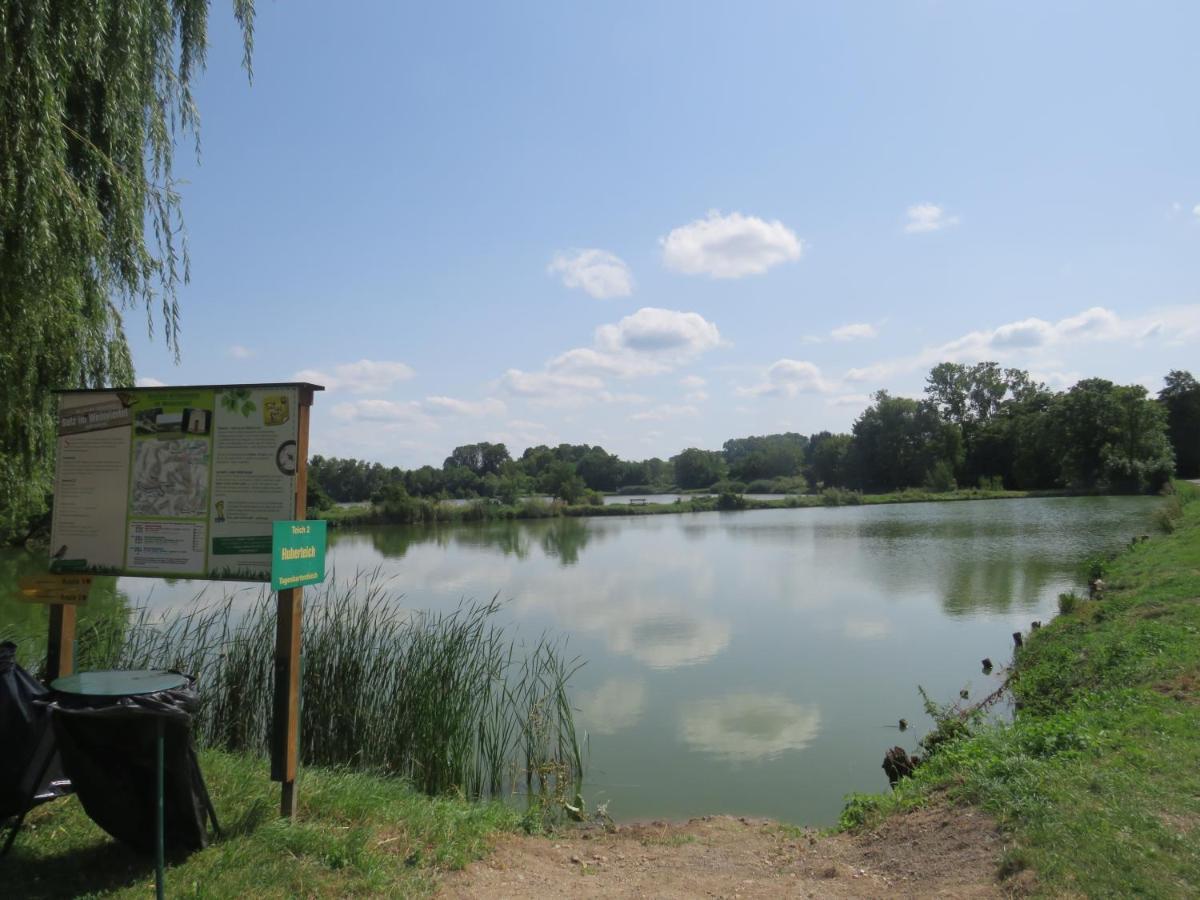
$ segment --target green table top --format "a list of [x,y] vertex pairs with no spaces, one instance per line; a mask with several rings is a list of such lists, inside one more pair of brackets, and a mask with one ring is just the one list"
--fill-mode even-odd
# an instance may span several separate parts
[[187,683],[186,676],[164,670],[108,670],[104,671],[82,672],[54,680],[50,687],[58,692],[87,696],[132,696],[179,688]]

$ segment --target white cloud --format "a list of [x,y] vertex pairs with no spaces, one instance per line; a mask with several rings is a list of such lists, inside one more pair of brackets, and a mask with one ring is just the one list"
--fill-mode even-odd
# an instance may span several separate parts
[[661,374],[686,364],[720,344],[720,335],[716,326],[698,314],[644,307],[614,324],[602,325],[596,329],[593,346],[570,349],[550,360],[544,371],[536,372],[510,369],[498,380],[498,386],[509,394],[544,406],[577,407],[594,402],[617,403],[643,403],[647,398],[636,394],[610,392],[604,379],[611,376],[624,379]]
[[922,233],[936,231],[959,224],[960,220],[958,216],[947,215],[943,207],[930,203],[920,203],[909,207],[906,212],[907,220],[903,230],[907,233]]
[[705,403],[709,398],[707,391],[701,389],[687,392],[684,397],[685,402],[689,404]]
[[140,387],[163,387],[167,386],[166,383],[158,379],[151,377],[138,377],[135,382],[135,386]]
[[560,442],[552,431],[544,424],[530,420],[514,419],[505,423],[503,431],[495,432],[487,439],[508,444],[511,450],[518,446],[522,447],[540,444],[554,445]]
[[768,368],[765,381],[748,388],[739,388],[738,393],[745,396],[762,396],[766,395],[794,397],[801,393],[824,393],[833,389],[833,385],[823,376],[820,369],[812,362],[785,358],[777,361]]
[[684,405],[661,404],[655,407],[634,414],[629,417],[635,421],[662,421],[670,419],[698,415],[699,411],[694,405]]
[[627,378],[660,374],[687,363],[721,343],[718,327],[696,313],[645,307],[613,324],[602,325],[596,329],[593,347],[572,349],[551,360],[548,367],[553,372],[605,375]]
[[551,274],[561,274],[563,283],[567,288],[580,288],[594,298],[601,299],[630,296],[634,287],[632,274],[626,263],[614,254],[600,249],[570,250],[570,255],[562,253],[557,254],[546,270]]
[[235,344],[230,346],[227,350],[227,355],[232,358],[242,360],[251,358],[254,354],[254,351],[244,346]]
[[836,407],[865,407],[872,402],[872,397],[867,394],[858,393],[856,394],[845,394],[832,397],[826,401],[828,405]]
[[1196,204],[1192,210],[1194,216],[1200,219],[1200,204]]
[[679,354],[693,356],[719,345],[720,337],[717,327],[697,313],[646,307],[622,319],[614,325],[604,325],[596,330],[596,344],[609,352],[630,351],[634,352]]
[[1004,324],[995,328],[973,331],[943,344],[927,348],[914,355],[885,360],[863,367],[849,369],[845,380],[856,382],[880,382],[898,374],[923,369],[940,362],[974,362],[990,359],[1006,362],[1022,362],[1031,360],[1046,366],[1046,354],[1094,343],[1123,341],[1135,344],[1145,340],[1160,339],[1170,346],[1200,338],[1200,304],[1168,308],[1148,315],[1127,319],[1104,307],[1094,307],[1053,322],[1034,317]]
[[848,341],[874,338],[878,336],[878,330],[875,325],[868,323],[854,323],[841,326],[831,331],[831,337],[836,341]]
[[776,265],[800,259],[804,246],[803,241],[779,220],[769,221],[735,212],[725,216],[713,209],[707,217],[676,228],[660,240],[663,250],[663,262],[669,268],[685,274],[706,274],[713,278],[736,278],[764,273]]
[[322,385],[329,391],[342,390],[354,393],[378,393],[388,390],[397,382],[411,378],[415,373],[406,363],[395,361],[375,361],[363,359],[356,362],[335,365],[331,372],[309,369],[295,373],[294,380],[311,382]]
[[628,378],[660,374],[668,370],[668,366],[660,359],[642,354],[618,353],[605,352],[590,348],[575,348],[559,355],[551,360],[548,367],[553,371],[587,373]]
[[706,379],[700,376],[694,375],[689,375],[681,378],[679,382],[683,387],[691,389],[697,389],[705,387],[707,383]]
[[398,424],[430,430],[438,428],[436,423],[416,402],[402,402],[379,399],[363,399],[338,404],[332,407],[333,416],[344,421]]
[[506,406],[503,401],[493,398],[489,398],[477,401],[468,401],[446,396],[430,396],[425,399],[422,405],[424,410],[434,415],[443,414],[471,417],[477,417],[491,415],[504,415],[506,411]]
[[594,400],[604,389],[604,383],[602,379],[593,375],[575,374],[556,372],[527,372],[517,369],[508,369],[500,380],[501,386],[511,394],[545,406],[577,406]]

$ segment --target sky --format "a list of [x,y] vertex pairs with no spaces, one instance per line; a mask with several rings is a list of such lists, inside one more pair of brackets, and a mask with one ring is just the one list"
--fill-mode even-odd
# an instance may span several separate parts
[[689,446],[717,449],[727,438],[784,431],[848,430],[878,389],[918,397],[934,363],[991,360],[1027,369],[1056,390],[1093,375],[1158,390],[1173,367],[1200,373],[1200,43],[1200,4],[1053,2],[694,3],[258,2],[252,84],[241,67],[241,37],[225,3],[211,9],[208,65],[197,86],[201,150],[181,138],[177,155],[192,278],[180,291],[182,331],[179,363],[141,312],[126,313],[139,383],[172,385],[310,380],[325,386],[312,411],[311,450],[407,467],[440,463],[456,444],[504,441],[515,456],[530,444],[595,443],[626,458],[668,457]]

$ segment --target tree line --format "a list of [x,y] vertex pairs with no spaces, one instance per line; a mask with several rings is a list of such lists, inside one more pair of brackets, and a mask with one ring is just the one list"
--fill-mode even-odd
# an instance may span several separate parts
[[942,492],[961,487],[1132,492],[1157,491],[1171,476],[1200,477],[1200,385],[1188,371],[1171,371],[1156,398],[1140,385],[1118,385],[1100,378],[1083,379],[1066,391],[1054,392],[1022,370],[987,362],[971,365],[943,362],[929,372],[923,398],[908,398],[880,390],[847,433],[785,433],[729,439],[719,451],[689,448],[668,459],[625,460],[599,446],[567,444],[531,447],[514,459],[504,444],[483,442],[456,447],[439,468],[428,465],[409,470],[353,459],[312,457],[309,472],[311,506],[402,497],[493,498],[509,504],[530,493],[544,493],[575,504],[592,492],[646,493],[701,489],[759,492],[798,492],[833,487],[879,493],[915,487]]

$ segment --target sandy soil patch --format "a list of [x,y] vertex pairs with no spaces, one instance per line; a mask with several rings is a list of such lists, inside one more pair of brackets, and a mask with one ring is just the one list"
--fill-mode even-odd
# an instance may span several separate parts
[[993,822],[976,810],[933,807],[893,818],[874,831],[856,835],[827,836],[766,821],[722,816],[706,817],[679,824],[655,823],[625,826],[610,834],[598,829],[572,831],[554,838],[515,836],[502,840],[489,857],[445,878],[438,896],[445,898],[522,898],[863,897],[915,897],[993,898],[1023,892],[1029,885],[997,882],[998,861],[1005,844]]

